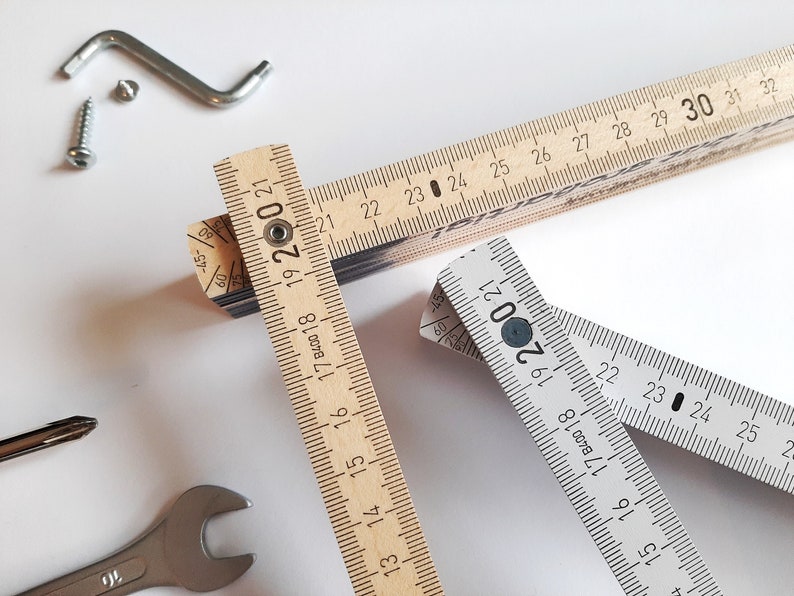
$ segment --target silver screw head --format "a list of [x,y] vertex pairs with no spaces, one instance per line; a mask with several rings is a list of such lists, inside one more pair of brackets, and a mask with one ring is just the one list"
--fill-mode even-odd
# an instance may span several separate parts
[[92,167],[96,163],[97,157],[93,151],[84,146],[75,146],[68,149],[65,160],[73,166],[79,169],[87,169]]
[[131,102],[137,97],[140,88],[137,82],[130,80],[119,80],[116,87],[115,92],[116,99],[123,102]]

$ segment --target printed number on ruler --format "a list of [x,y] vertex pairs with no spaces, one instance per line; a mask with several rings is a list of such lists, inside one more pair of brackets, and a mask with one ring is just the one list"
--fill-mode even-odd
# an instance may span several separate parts
[[[790,405],[592,322],[553,305],[552,310],[621,422],[794,495],[794,408]],[[482,359],[471,338],[438,284],[434,289],[422,317],[420,332],[423,337],[475,359]],[[537,370],[532,373],[539,377],[545,371]]]
[[487,364],[509,398],[626,594],[631,595],[652,594],[684,596],[688,594],[713,595],[721,593],[692,541],[624,429],[519,260],[506,240],[500,237],[469,252],[451,263],[439,276],[439,282]]
[[356,594],[441,594],[442,591],[369,376],[289,149],[284,145],[264,147],[233,156],[215,164],[215,170],[276,354],[348,573]]

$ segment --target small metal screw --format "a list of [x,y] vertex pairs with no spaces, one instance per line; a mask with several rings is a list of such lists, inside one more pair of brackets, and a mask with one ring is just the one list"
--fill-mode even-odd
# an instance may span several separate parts
[[138,83],[132,80],[119,80],[115,89],[115,96],[119,101],[126,102],[131,102],[136,98],[139,92],[139,87]]
[[94,152],[88,148],[87,144],[89,139],[94,118],[94,104],[90,96],[83,104],[81,108],[79,117],[77,145],[70,148],[66,154],[66,160],[73,166],[80,169],[87,169],[93,166],[96,162],[96,156]]

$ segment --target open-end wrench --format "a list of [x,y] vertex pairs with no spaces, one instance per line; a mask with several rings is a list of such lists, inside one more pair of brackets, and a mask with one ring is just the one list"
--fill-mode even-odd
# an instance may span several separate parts
[[217,514],[249,507],[251,503],[244,497],[223,487],[203,485],[194,487],[182,494],[169,511],[151,530],[130,545],[98,562],[20,594],[17,596],[98,596],[103,594],[122,595],[157,586],[181,586],[196,592],[206,592],[218,589],[231,583],[245,573],[255,560],[254,553],[217,559],[209,554],[205,545],[204,528],[207,520]]

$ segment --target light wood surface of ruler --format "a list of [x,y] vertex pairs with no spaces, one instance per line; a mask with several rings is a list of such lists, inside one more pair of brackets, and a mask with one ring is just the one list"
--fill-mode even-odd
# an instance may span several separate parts
[[[794,46],[790,46],[608,98],[310,189],[311,210],[340,283],[456,245],[485,237],[725,158],[790,137],[794,128]],[[188,241],[198,277],[207,296],[237,316],[257,310],[250,283],[227,216],[218,216],[188,226]]]
[[365,364],[288,146],[267,146],[227,158],[215,165],[215,171],[246,261],[256,293],[342,555],[356,594],[442,594],[441,588]]
[[486,362],[510,400],[627,596],[654,594],[666,596],[719,595],[721,591],[658,484],[561,327],[505,237],[499,237],[460,256],[439,274],[439,283]]

